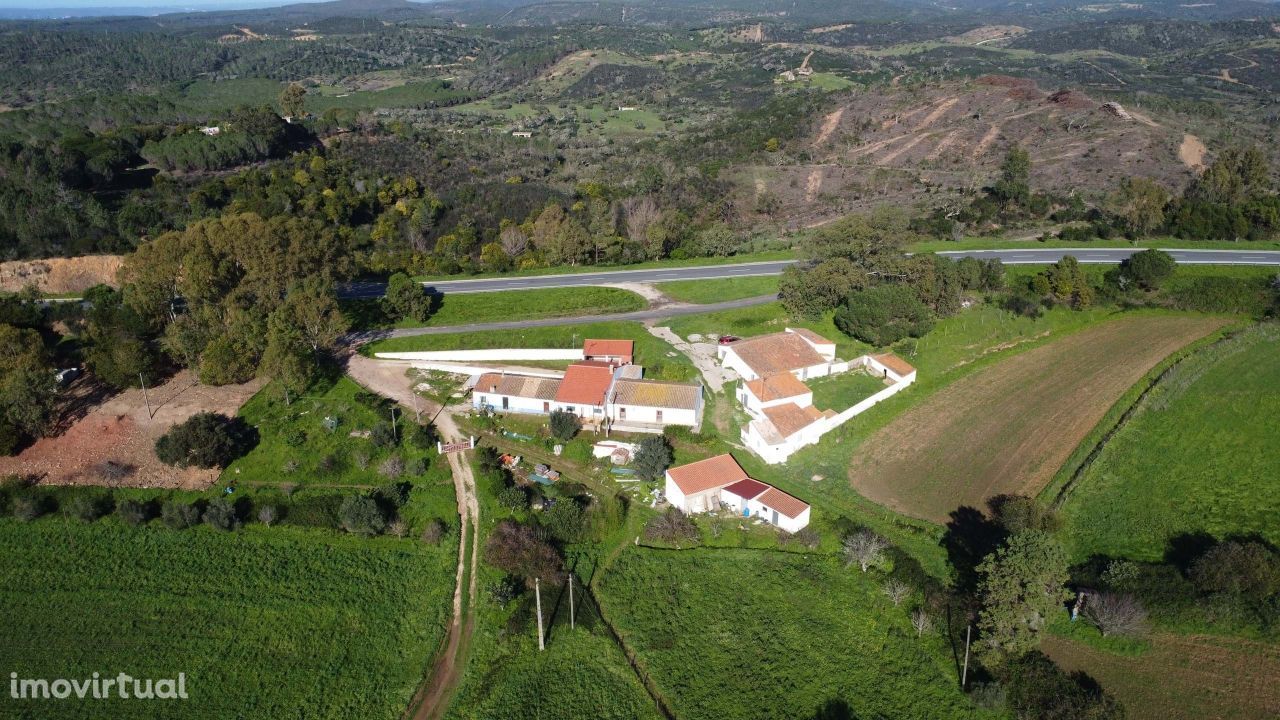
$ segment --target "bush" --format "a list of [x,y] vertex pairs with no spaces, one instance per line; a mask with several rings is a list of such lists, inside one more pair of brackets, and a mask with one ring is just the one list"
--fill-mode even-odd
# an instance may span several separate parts
[[240,527],[241,522],[234,506],[230,501],[224,498],[218,498],[210,502],[204,514],[204,520],[207,524],[216,529],[226,532],[234,531]]
[[496,499],[500,506],[516,511],[526,510],[529,505],[529,500],[525,490],[517,486],[512,485],[505,488],[499,492]]
[[72,498],[66,506],[66,511],[70,516],[85,522],[94,522],[110,512],[110,499],[105,496],[80,494]]
[[644,529],[645,539],[677,544],[697,539],[699,535],[696,524],[677,508],[669,507],[664,513],[653,518],[647,523]]
[[1260,313],[1265,310],[1268,304],[1268,293],[1264,282],[1254,279],[1217,276],[1197,278],[1186,286],[1180,288],[1172,293],[1175,303],[1180,309],[1204,312],[1239,313]]
[[131,499],[121,501],[117,506],[116,511],[117,515],[127,524],[133,526],[138,526],[148,522],[151,518],[151,509],[147,504]]
[[240,418],[230,418],[221,414],[202,412],[173,427],[157,440],[155,448],[157,457],[167,465],[182,467],[193,466],[203,468],[224,467],[232,461],[244,455],[258,443],[258,432]]
[[1113,698],[1102,690],[1095,681],[1082,673],[1067,674],[1040,651],[1034,650],[1012,661],[1007,669],[1007,704],[1017,717],[1030,718],[1088,718],[1092,720],[1118,720],[1124,717],[1123,707]]
[[838,308],[834,316],[835,326],[845,334],[877,347],[886,347],[906,337],[921,337],[932,329],[934,322],[932,313],[911,288],[897,285],[882,285],[851,295],[844,306]]
[[259,508],[257,515],[258,521],[264,525],[269,527],[277,521],[278,517],[278,512],[276,506],[267,504]]
[[535,528],[508,520],[502,520],[490,535],[485,548],[485,560],[492,566],[523,578],[530,584],[536,578],[547,584],[560,585],[565,577],[562,559],[551,545],[540,539]]
[[806,527],[794,533],[787,534],[783,537],[783,541],[790,544],[795,544],[810,550],[818,548],[820,541],[820,537],[816,530],[811,527]]
[[1162,250],[1154,249],[1147,249],[1133,255],[1121,262],[1120,267],[1120,277],[1137,284],[1143,290],[1152,291],[1158,289],[1175,271],[1176,263],[1172,256]]
[[580,420],[575,414],[560,410],[556,410],[551,413],[549,421],[551,433],[554,437],[563,441],[567,441],[571,439],[581,430],[581,424]]
[[436,448],[437,436],[434,427],[428,424],[415,424],[406,434],[409,443],[415,448],[423,450],[430,450]]
[[438,519],[433,519],[429,521],[424,529],[421,537],[422,541],[431,545],[438,545],[445,536],[447,529],[444,523]]
[[379,467],[379,473],[386,478],[395,480],[405,473],[405,462],[400,456],[391,456],[382,462]]
[[389,423],[379,423],[372,428],[370,432],[370,440],[375,447],[384,448],[392,448],[398,446],[398,438],[394,427]]
[[556,539],[568,543],[574,542],[580,539],[583,531],[583,512],[581,507],[573,498],[560,498],[547,510],[543,513],[542,524]]
[[42,495],[36,494],[18,496],[13,503],[13,511],[15,518],[23,522],[29,522],[39,518],[48,512],[50,508],[50,501]]
[[653,481],[663,477],[665,471],[671,464],[673,460],[672,449],[664,436],[651,436],[644,438],[640,443],[633,464],[637,475],[641,480]]
[[367,535],[379,535],[387,528],[388,519],[382,508],[373,497],[357,495],[346,498],[339,509],[339,518],[342,528],[351,533]]
[[199,524],[201,517],[200,509],[196,505],[173,501],[168,501],[163,504],[161,512],[161,520],[167,527],[177,530],[185,529]]

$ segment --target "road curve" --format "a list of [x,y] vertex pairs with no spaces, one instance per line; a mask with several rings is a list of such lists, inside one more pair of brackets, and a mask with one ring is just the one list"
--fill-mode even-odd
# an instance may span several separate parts
[[[702,266],[617,270],[534,276],[427,281],[422,284],[434,293],[454,294],[602,285],[618,283],[657,283],[680,280],[705,280],[778,275],[798,260],[779,260],[747,263]],[[1065,255],[1073,255],[1083,264],[1116,264],[1143,248],[1082,248],[1041,248],[944,251],[935,254],[951,258],[970,257],[1001,260],[1005,264],[1047,264],[1055,262]],[[1179,264],[1203,264],[1280,266],[1280,251],[1242,250],[1166,249]],[[385,293],[385,282],[361,281],[348,284],[342,288],[341,295],[345,299],[377,298]]]

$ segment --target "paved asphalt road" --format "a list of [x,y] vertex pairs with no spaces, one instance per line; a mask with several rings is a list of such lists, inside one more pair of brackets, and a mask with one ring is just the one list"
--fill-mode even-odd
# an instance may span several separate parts
[[[628,282],[657,283],[676,280],[718,279],[779,274],[795,260],[782,260],[725,265],[606,271],[569,274],[437,281],[425,282],[425,286],[437,293],[468,293],[597,285]],[[956,258],[968,256],[984,259],[996,258],[1007,264],[1045,264],[1055,262],[1065,254],[1072,254],[1083,263],[1117,263],[1140,249],[1128,248],[1033,248],[939,252],[939,255]],[[1280,251],[1228,250],[1173,250],[1166,250],[1181,264],[1263,265],[1280,266]],[[386,286],[379,282],[359,282],[345,286],[342,295],[347,298],[381,297]]]

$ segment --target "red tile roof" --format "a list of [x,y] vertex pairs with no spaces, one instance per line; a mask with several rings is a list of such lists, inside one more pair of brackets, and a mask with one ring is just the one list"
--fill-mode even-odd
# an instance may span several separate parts
[[872,355],[874,359],[902,377],[916,371],[914,367],[898,356],[892,353],[882,353],[884,354]]
[[823,364],[827,362],[810,344],[796,334],[781,332],[742,340],[729,346],[727,352],[733,352],[759,376],[764,377]]
[[613,375],[611,367],[606,364],[596,363],[573,363],[567,369],[554,399],[560,403],[604,406],[606,395],[612,383]]
[[747,474],[730,454],[723,454],[693,463],[668,469],[667,473],[683,494],[689,495],[729,485],[748,478]]
[[748,500],[755,498],[768,490],[771,486],[756,480],[748,478],[740,481],[724,488],[723,491]]
[[788,332],[798,335],[808,340],[812,343],[819,345],[827,345],[834,346],[834,342],[828,339],[807,328],[787,328]]
[[497,373],[484,373],[479,377],[473,391],[480,394],[492,394],[544,400],[551,400],[556,396],[561,382],[559,379],[520,375],[512,375]]
[[756,500],[762,504],[790,518],[796,518],[809,508],[808,504],[774,487],[770,487],[767,491]]
[[787,372],[746,382],[747,389],[762,402],[767,402],[810,394],[811,390],[793,375]]
[[585,339],[583,348],[585,357],[613,356],[620,357],[629,362],[632,358],[634,344],[633,340],[611,339]]
[[783,439],[787,438],[823,418],[825,414],[813,406],[800,407],[794,403],[787,403],[782,405],[766,408],[762,412],[776,429]]

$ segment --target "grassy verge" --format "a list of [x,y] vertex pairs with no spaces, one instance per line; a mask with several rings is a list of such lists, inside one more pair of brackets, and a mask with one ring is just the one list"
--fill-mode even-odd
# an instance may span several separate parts
[[706,304],[777,293],[779,279],[776,275],[712,280],[680,281],[661,282],[659,289],[666,295],[677,301],[700,304]]
[[[295,718],[303,707],[310,718],[399,718],[441,637],[449,610],[454,548],[445,543],[433,547],[413,540],[371,539],[280,527],[249,526],[231,535],[205,527],[175,532],[157,524],[134,529],[109,518],[90,525],[52,517],[27,524],[0,519],[0,551],[9,559],[0,586],[6,621],[0,629],[0,664],[26,678],[77,678],[126,672],[135,677],[160,679],[185,673],[190,700],[165,703],[166,718]],[[59,718],[135,718],[155,715],[155,704],[131,700],[57,700]],[[7,717],[34,710],[19,707],[6,691],[0,702],[0,714]]]
[[574,274],[616,271],[727,265],[746,263],[797,259],[796,254],[790,250],[769,250],[726,257],[703,257],[674,260],[660,260],[622,265],[585,265],[581,266],[536,268],[509,272],[493,273],[483,273],[461,277],[454,275],[421,276],[414,278],[421,281],[435,281],[505,277],[524,277],[565,274]]
[[1280,330],[1265,324],[1198,351],[1164,376],[1128,421],[1109,441],[1085,471],[1063,507],[1068,543],[1077,558],[1100,554],[1159,561],[1176,535],[1206,533],[1219,537],[1236,534],[1257,534],[1272,542],[1280,542],[1274,518],[1280,515],[1280,491],[1273,479],[1280,475],[1280,457],[1273,451],[1274,421],[1280,410]]
[[1163,248],[1172,249],[1269,250],[1280,250],[1280,241],[1195,241],[1169,237],[1158,237],[1131,242],[1122,238],[1096,239],[1085,241],[1070,241],[1053,238],[1046,240],[1012,240],[996,237],[968,237],[958,241],[944,240],[932,240],[915,243],[908,247],[909,253],[984,250],[1015,250],[1019,249],[1076,248],[1083,250],[1103,248]]
[[477,323],[630,312],[647,308],[645,299],[633,292],[617,288],[599,287],[574,287],[480,293],[445,294],[440,297],[438,306],[426,322],[411,320],[390,321],[382,314],[379,300],[352,300],[343,302],[343,307],[353,327],[365,329],[394,327],[398,328],[451,326]]
[[813,404],[820,409],[831,409],[840,412],[856,404],[862,400],[886,388],[883,378],[873,376],[859,370],[856,370],[814,380],[807,383],[813,394]]

